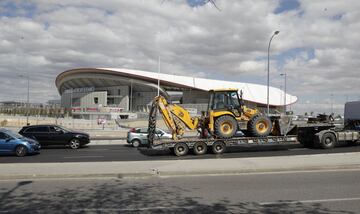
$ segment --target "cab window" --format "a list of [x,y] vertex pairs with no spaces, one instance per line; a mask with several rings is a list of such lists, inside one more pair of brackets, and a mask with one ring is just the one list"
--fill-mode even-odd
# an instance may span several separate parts
[[236,91],[232,91],[234,92],[217,92],[212,95],[210,99],[212,103],[211,108],[212,109],[226,109],[230,107],[237,108],[240,106],[239,99]]

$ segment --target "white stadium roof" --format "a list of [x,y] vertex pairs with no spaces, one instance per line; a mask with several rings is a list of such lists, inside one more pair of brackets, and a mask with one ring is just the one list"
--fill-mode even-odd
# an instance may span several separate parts
[[[201,90],[207,91],[212,89],[231,88],[237,88],[243,91],[243,98],[246,100],[262,104],[267,104],[267,86],[263,85],[248,83],[228,81],[217,80],[201,78],[185,76],[174,75],[161,73],[157,73],[137,70],[124,69],[108,68],[100,68],[100,69],[116,71],[120,73],[133,74],[156,80],[159,79],[162,81],[170,82],[189,87]],[[284,105],[284,91],[274,87],[270,87],[269,92],[270,93],[269,100],[270,105],[277,106]],[[297,101],[297,97],[286,93],[286,103],[287,105],[295,103]]]
[[[143,80],[155,83],[159,79],[164,85],[178,87],[190,88],[205,91],[213,89],[236,88],[243,91],[243,96],[244,100],[267,105],[267,86],[263,85],[248,83],[229,81],[216,80],[194,77],[174,75],[169,74],[127,69],[109,68],[80,68],[66,71],[58,75],[56,80],[56,84],[59,90],[65,76],[73,74],[88,72],[99,74],[108,74],[135,79]],[[284,91],[274,87],[270,87],[269,104],[273,106],[280,106],[284,105]],[[292,104],[297,101],[297,97],[286,93],[286,105]]]

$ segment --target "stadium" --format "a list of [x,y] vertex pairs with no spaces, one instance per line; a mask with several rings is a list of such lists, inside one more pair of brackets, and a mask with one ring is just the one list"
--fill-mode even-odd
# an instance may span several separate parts
[[[209,89],[236,88],[242,91],[244,100],[246,105],[264,110],[267,104],[267,87],[263,85],[248,83],[218,80],[186,76],[175,75],[137,70],[108,68],[79,68],[65,71],[59,74],[56,79],[56,86],[61,97],[61,106],[72,110],[74,117],[88,119],[95,119],[101,117],[109,119],[115,119],[120,116],[121,118],[136,117],[134,113],[147,112],[154,97],[159,93],[175,103],[181,105],[186,108],[193,114],[200,114],[200,112],[207,109],[208,97],[208,93]],[[279,112],[283,110],[284,106],[292,104],[297,101],[297,97],[286,93],[286,103],[284,103],[284,91],[274,87],[270,87],[269,104],[272,112]],[[158,80],[160,83],[158,88]]]

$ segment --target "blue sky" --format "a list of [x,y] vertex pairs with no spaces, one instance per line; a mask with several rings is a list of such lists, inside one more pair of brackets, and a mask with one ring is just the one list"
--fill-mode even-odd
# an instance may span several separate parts
[[278,6],[275,10],[274,13],[279,14],[277,13],[282,13],[287,11],[299,9],[300,5],[299,1],[297,0],[280,0],[280,4]]
[[28,2],[25,2],[17,3],[13,1],[5,0],[1,2],[0,5],[2,9],[0,12],[0,16],[13,17],[18,17],[18,16],[30,18],[36,13],[36,5],[32,3]]

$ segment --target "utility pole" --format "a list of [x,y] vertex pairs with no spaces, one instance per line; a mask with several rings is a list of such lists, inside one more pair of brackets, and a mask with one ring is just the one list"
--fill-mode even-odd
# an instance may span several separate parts
[[130,112],[132,112],[133,108],[133,79],[131,79],[130,82]]
[[29,121],[30,107],[29,96],[30,96],[29,92],[30,88],[30,83],[29,79],[30,81],[29,72],[27,69],[27,125],[30,125]]
[[331,98],[331,113],[332,115],[334,111],[333,110],[333,94],[330,94]]
[[286,115],[286,99],[287,85],[287,76],[286,72],[282,73],[281,72],[280,76],[284,76],[284,112]]

